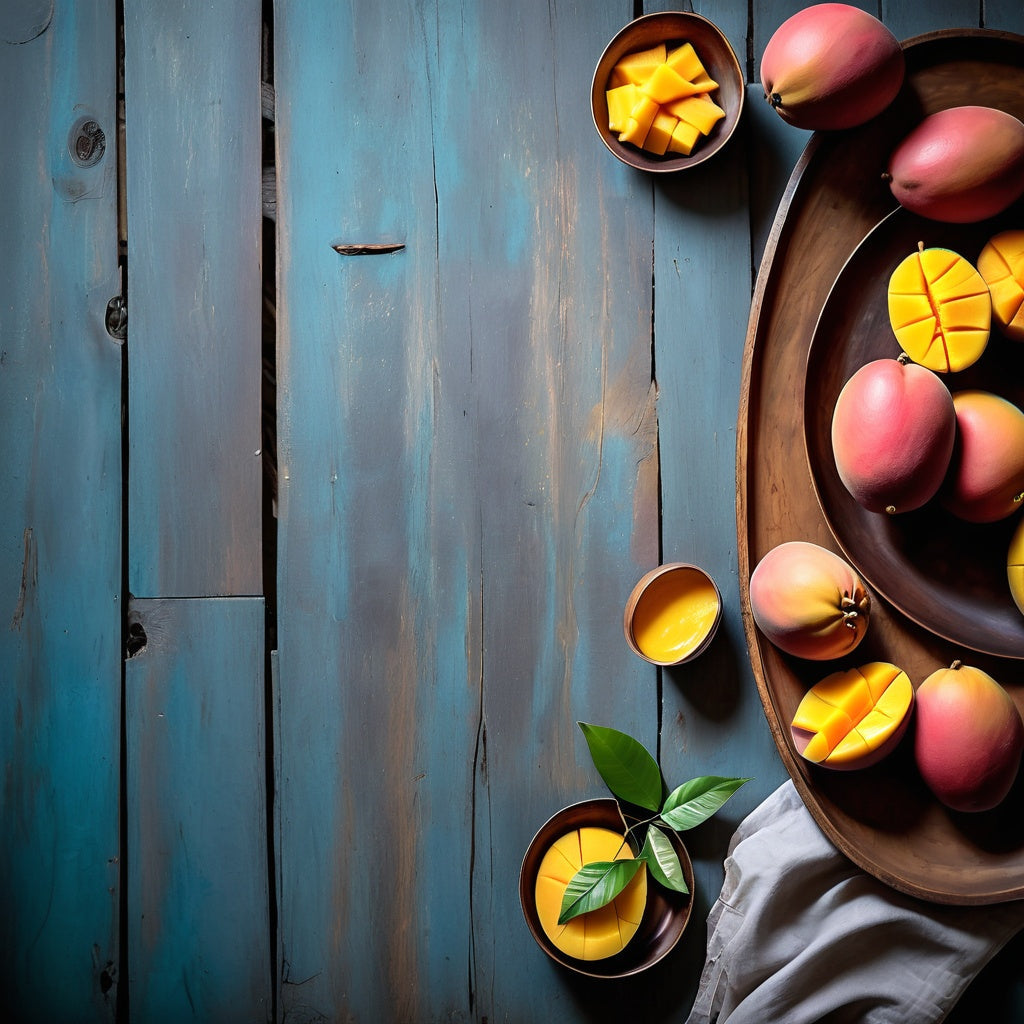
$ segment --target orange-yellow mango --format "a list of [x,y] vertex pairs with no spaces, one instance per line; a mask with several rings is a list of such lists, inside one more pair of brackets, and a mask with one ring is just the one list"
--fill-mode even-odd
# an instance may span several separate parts
[[977,668],[954,662],[951,667],[939,669],[924,680],[916,694],[915,760],[923,780],[942,803],[957,811],[976,812],[992,809],[1004,800],[1016,779],[1024,749],[1024,724],[1014,701],[1007,692],[991,675]]
[[939,501],[957,517],[972,523],[989,523],[1008,518],[1024,504],[1024,411],[1003,397],[981,389],[966,389],[952,394],[957,426],[957,435],[946,478],[939,493]]
[[851,653],[863,639],[869,623],[870,597],[859,576],[842,557],[810,541],[785,541],[769,550],[756,565],[749,582],[749,597],[752,615],[758,628],[775,646],[789,654],[810,660],[829,660]]
[[913,686],[905,672],[893,664],[882,662],[871,662],[858,668],[832,673],[811,688],[803,697],[792,720],[791,731],[797,750],[805,759],[829,768],[844,770],[865,768],[875,763],[892,751],[906,730],[914,700]]
[[1017,607],[1024,615],[1024,519],[1021,519],[1013,533],[1007,554],[1007,573],[1010,592]]
[[1013,229],[998,233],[989,240],[978,255],[977,267],[990,291],[993,317],[1006,336],[1017,341],[1024,341],[1024,229]]
[[578,960],[597,960],[612,956],[621,951],[634,936],[641,922],[647,898],[647,869],[642,867],[615,899],[603,907],[580,915],[562,925],[558,924],[563,896],[570,880],[584,865],[593,862],[632,858],[634,854],[622,835],[606,828],[584,827],[563,835],[546,852],[540,863],[535,889],[535,898],[539,920],[546,935],[559,950]]
[[896,338],[906,354],[915,362],[939,373],[957,372],[970,366],[980,358],[989,341],[992,309],[988,287],[977,269],[961,255],[944,248],[926,248],[920,242],[918,251],[906,256],[892,273],[887,290],[889,320]]

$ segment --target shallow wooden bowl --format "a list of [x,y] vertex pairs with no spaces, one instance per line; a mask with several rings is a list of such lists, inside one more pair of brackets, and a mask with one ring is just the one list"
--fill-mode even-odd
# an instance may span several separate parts
[[[625,25],[607,45],[596,66],[592,84],[592,111],[595,127],[609,151],[625,164],[640,170],[657,173],[673,173],[697,166],[710,159],[723,148],[735,131],[742,114],[746,94],[744,73],[728,40],[713,22],[698,14],[682,12],[661,12],[642,16]],[[606,89],[612,69],[627,54],[649,48],[659,43],[680,44],[687,41],[691,43],[704,66],[719,88],[712,96],[725,113],[706,138],[701,139],[690,155],[672,154],[660,156],[621,142],[609,128]]]
[[[919,245],[951,249],[975,264],[983,244],[1000,229],[1024,226],[1024,210],[1019,206],[992,220],[969,225],[939,224],[898,209],[885,218],[855,250],[838,275],[818,319],[808,356],[804,395],[804,437],[811,477],[825,519],[846,556],[873,589],[915,622],[957,645],[1001,657],[1024,658],[1024,619],[1010,595],[1006,567],[1007,550],[1017,515],[991,524],[968,524],[944,510],[936,498],[916,511],[890,516],[868,511],[852,498],[839,479],[831,444],[831,417],[840,391],[851,375],[870,360],[897,357],[901,351],[888,320],[887,285],[893,269]],[[1018,406],[1024,406],[1024,346],[1001,335],[993,323],[990,340],[979,361],[959,373],[938,375],[950,391],[978,388],[996,393]]]
[[[667,667],[685,664],[699,657],[709,646],[717,633],[722,617],[722,603],[720,591],[712,577],[702,567],[680,562],[664,563],[645,573],[636,584],[628,599],[624,610],[623,627],[627,643],[633,652],[651,664]],[[659,660],[644,650],[638,642],[636,631],[636,621],[646,601],[655,601],[683,593],[695,585],[711,588],[717,603],[716,613],[703,634],[699,636],[686,648],[679,648],[679,657],[667,660]]]
[[[536,942],[553,961],[579,974],[603,978],[620,978],[636,974],[647,969],[665,958],[677,944],[688,923],[693,905],[694,877],[691,859],[677,833],[665,829],[679,859],[690,894],[669,891],[649,878],[647,903],[639,929],[622,951],[606,959],[586,961],[569,956],[552,944],[540,924],[534,896],[539,866],[547,850],[563,835],[581,827],[604,827],[622,833],[624,826],[617,802],[611,798],[600,798],[577,803],[558,811],[538,831],[529,845],[521,867],[519,886],[520,901],[527,924]],[[636,821],[627,817],[627,823],[631,825]]]

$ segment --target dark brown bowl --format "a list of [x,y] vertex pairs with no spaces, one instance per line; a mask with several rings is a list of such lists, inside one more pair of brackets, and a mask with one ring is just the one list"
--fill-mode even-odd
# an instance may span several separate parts
[[[592,83],[592,110],[595,126],[610,153],[633,168],[656,173],[677,172],[700,165],[715,155],[728,141],[740,121],[746,94],[744,74],[729,42],[716,25],[701,15],[683,12],[662,12],[642,16],[629,23],[610,41],[597,64]],[[708,136],[700,141],[690,156],[679,154],[660,156],[621,142],[609,128],[606,89],[611,71],[620,59],[629,53],[649,48],[661,42],[680,44],[687,41],[691,43],[709,74],[720,86],[712,96],[725,113]]]
[[[649,878],[647,902],[641,923],[635,935],[620,953],[601,960],[585,961],[567,955],[552,944],[540,924],[534,897],[538,870],[544,855],[551,845],[568,832],[581,827],[603,827],[621,832],[624,828],[617,802],[610,797],[580,802],[560,810],[541,827],[529,845],[522,864],[519,886],[520,901],[527,924],[537,943],[555,962],[580,974],[602,978],[620,978],[639,973],[663,959],[676,945],[688,922],[693,904],[694,878],[691,860],[677,833],[665,828],[679,859],[690,894],[686,895],[669,891]],[[627,824],[633,824],[635,820],[627,816]]]
[[[973,650],[1005,658],[1024,659],[1024,620],[1009,591],[1006,568],[1007,550],[1018,515],[989,525],[960,521],[934,499],[921,509],[891,516],[866,510],[855,501],[839,479],[831,444],[831,420],[840,389],[854,372],[872,359],[898,357],[901,351],[888,320],[887,291],[889,276],[903,258],[916,250],[918,243],[952,249],[974,264],[984,243],[996,232],[1023,222],[1024,204],[990,221],[962,225],[931,222],[898,208],[868,234],[842,267],[822,309],[808,351],[804,389],[804,439],[810,475],[823,516],[846,557],[874,590],[911,620],[940,637]],[[1001,336],[994,326],[988,346],[976,364],[962,371],[940,376],[951,392],[977,387],[997,394],[1024,408],[1024,347]]]

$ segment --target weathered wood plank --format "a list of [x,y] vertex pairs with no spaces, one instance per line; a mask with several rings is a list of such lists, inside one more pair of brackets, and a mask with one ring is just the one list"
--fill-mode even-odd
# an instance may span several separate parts
[[[706,774],[754,778],[713,821],[684,837],[695,865],[695,922],[683,939],[682,957],[692,966],[702,963],[706,933],[702,924],[721,887],[723,859],[735,824],[786,777],[766,724],[745,651],[738,587],[735,518],[736,421],[741,365],[752,280],[751,217],[747,168],[763,166],[753,158],[752,115],[748,110],[740,130],[714,162],[674,177],[655,188],[655,365],[657,369],[663,560],[694,562],[708,570],[719,585],[725,608],[716,641],[696,663],[663,671],[662,764],[670,785]],[[705,12],[728,36],[744,61],[747,10],[716,10],[710,4]],[[700,972],[692,969],[679,977],[676,987],[681,1003],[690,1007]],[[750,89],[749,102],[761,97]]]
[[[0,649],[0,761],[4,778],[0,800],[0,1016],[12,1022],[113,1022],[117,1003],[119,868],[118,812],[120,683],[121,351],[104,330],[106,302],[120,290],[117,257],[115,8],[113,0],[85,4],[8,2],[0,14],[0,92],[6,152],[0,163],[1,222],[6,255],[0,282],[0,436],[4,438],[3,515],[0,519]],[[94,121],[106,137],[104,153],[80,151],[88,167],[72,160],[76,123]]]
[[125,4],[126,175],[130,324],[129,355],[129,587],[140,597],[255,595],[261,594],[260,328],[261,308],[261,3],[257,0],[240,3]]
[[143,628],[144,644],[126,663],[127,819],[127,941],[131,1020],[147,1023],[190,1020],[245,1024],[271,1019],[272,994],[264,680],[264,601],[260,598],[137,601],[131,607],[131,622]]
[[[347,10],[277,5],[275,47],[279,149],[281,469],[280,617],[282,1011],[298,1019],[409,1020],[498,1019],[513,1005],[517,1021],[550,1020],[553,1005],[572,1013],[565,976],[551,968],[526,931],[515,892],[518,866],[533,831],[560,805],[602,791],[574,724],[577,717],[617,724],[656,745],[656,674],[629,654],[621,634],[621,609],[637,574],[657,557],[656,485],[650,357],[650,184],[608,161],[585,106],[590,72],[607,40],[631,15],[630,4],[598,15],[561,4],[441,5],[399,18],[391,3]],[[338,256],[334,243],[403,242],[406,248],[390,255]],[[609,1000],[582,996],[597,1019],[611,1019]],[[381,67],[391,67],[391,88],[380,89]]]

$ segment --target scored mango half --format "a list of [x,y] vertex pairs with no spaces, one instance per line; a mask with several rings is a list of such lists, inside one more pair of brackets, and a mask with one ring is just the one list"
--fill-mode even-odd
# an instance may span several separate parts
[[825,767],[844,770],[865,768],[877,762],[894,748],[905,731],[914,701],[914,690],[907,674],[895,665],[884,662],[871,662],[860,667],[833,673],[814,685],[803,697],[793,718],[791,731],[798,753],[807,760]]
[[978,270],[967,260],[956,252],[939,247],[927,248],[919,242],[918,250],[903,259],[891,275],[887,292],[889,320],[897,340],[908,357],[916,363],[939,373],[957,372],[974,364],[985,350],[990,336],[992,305],[988,287]]
[[1007,337],[1017,341],[1024,341],[1024,229],[1015,229],[1001,232],[992,237],[982,249],[978,257],[977,266],[990,291],[993,315],[997,323]]
[[690,42],[685,42],[669,50],[663,42],[648,49],[628,54],[618,61],[610,74],[606,94],[609,130],[616,133],[619,140],[658,155],[669,153],[689,155],[702,137],[706,137],[726,113],[710,95],[719,86],[708,73]]
[[582,960],[604,959],[621,951],[634,936],[642,919],[647,900],[647,871],[642,867],[613,901],[598,909],[579,915],[562,925],[558,924],[562,901],[568,883],[584,864],[634,857],[633,852],[620,834],[606,828],[584,827],[562,835],[546,852],[540,863],[535,889],[536,908],[543,931],[557,948],[571,957]]
[[1014,530],[1008,550],[1007,561],[1007,574],[1010,593],[1018,609],[1024,614],[1024,519],[1020,519]]

